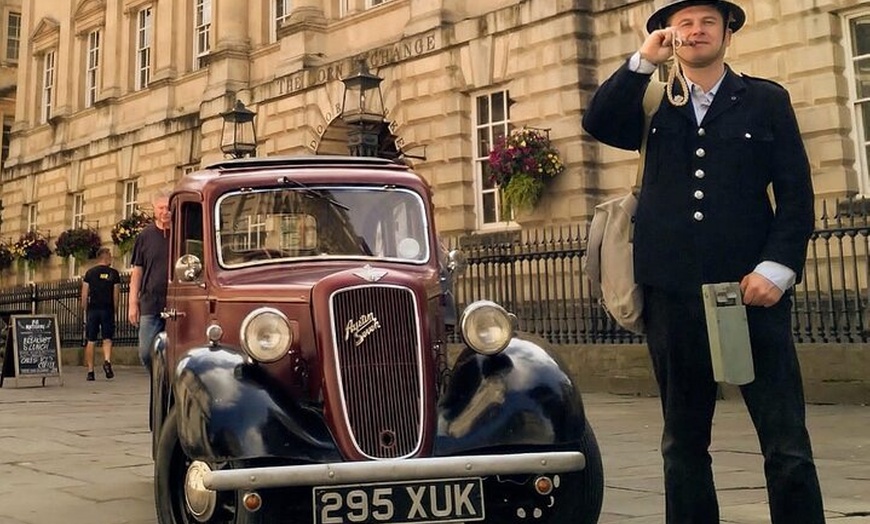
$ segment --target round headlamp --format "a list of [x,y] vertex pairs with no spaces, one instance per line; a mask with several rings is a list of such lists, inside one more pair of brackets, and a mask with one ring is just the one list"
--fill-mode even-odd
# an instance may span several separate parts
[[502,306],[490,301],[476,301],[465,308],[460,321],[460,329],[465,342],[474,350],[485,355],[493,355],[502,351],[509,343],[513,335],[513,322],[512,317]]
[[254,359],[260,362],[273,362],[283,357],[289,350],[293,341],[293,332],[289,321],[283,313],[276,309],[264,306],[253,311],[242,321],[240,341],[245,351]]

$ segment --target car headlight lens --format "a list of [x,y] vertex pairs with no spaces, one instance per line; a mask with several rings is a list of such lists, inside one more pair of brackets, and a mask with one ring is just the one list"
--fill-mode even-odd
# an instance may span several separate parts
[[242,322],[240,340],[245,351],[254,359],[261,362],[273,362],[283,357],[289,350],[293,341],[293,332],[289,321],[285,315],[277,309],[265,307],[252,311]]
[[507,346],[513,335],[513,322],[510,314],[498,304],[490,301],[477,301],[466,307],[460,320],[461,332],[466,343],[473,349],[481,354],[492,355],[499,353]]

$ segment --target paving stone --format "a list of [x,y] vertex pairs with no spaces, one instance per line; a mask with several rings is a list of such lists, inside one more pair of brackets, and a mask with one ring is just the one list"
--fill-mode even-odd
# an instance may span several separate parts
[[[141,368],[117,366],[118,376],[111,382],[87,383],[76,374],[66,375],[63,386],[0,388],[0,511],[0,524],[155,524],[153,493],[153,467],[148,419],[148,378]],[[604,506],[600,524],[662,524],[664,507],[661,454],[661,407],[657,398],[585,393],[584,404],[599,441],[606,475]],[[808,405],[807,415],[829,522],[839,524],[870,524],[870,421],[870,407],[847,405]],[[752,424],[740,399],[718,402],[711,450],[723,524],[769,523],[762,459]]]

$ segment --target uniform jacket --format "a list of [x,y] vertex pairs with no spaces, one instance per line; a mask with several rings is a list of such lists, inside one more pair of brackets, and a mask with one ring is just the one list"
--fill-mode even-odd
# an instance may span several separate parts
[[[807,243],[814,226],[813,195],[809,164],[787,91],[774,82],[735,74],[729,68],[702,123],[698,126],[691,102],[676,108],[664,98],[650,125],[644,175],[636,218],[634,238],[635,281],[674,292],[697,294],[702,283],[739,281],[761,261],[774,261],[793,269],[800,281],[806,256]],[[626,63],[597,90],[583,116],[583,127],[595,138],[616,148],[639,150],[643,129],[642,97],[650,76],[630,71]],[[775,212],[766,189],[770,183],[774,192]]]

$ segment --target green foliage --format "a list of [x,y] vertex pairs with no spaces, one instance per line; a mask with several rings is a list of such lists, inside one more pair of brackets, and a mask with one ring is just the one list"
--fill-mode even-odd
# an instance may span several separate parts
[[52,254],[47,242],[46,238],[36,231],[29,231],[21,236],[11,247],[11,251],[15,258],[31,267],[45,260]]
[[57,239],[55,253],[61,257],[65,257],[72,256],[80,261],[94,258],[102,243],[99,234],[96,230],[89,228],[72,228],[61,233]]
[[506,207],[514,210],[529,209],[533,208],[542,195],[546,182],[565,170],[558,151],[551,143],[548,136],[543,130],[523,128],[498,139],[489,156],[488,162],[490,181],[502,189],[503,200]]
[[14,260],[14,256],[10,248],[4,242],[0,242],[0,271],[7,269],[11,266]]
[[538,201],[544,190],[544,182],[540,179],[527,174],[521,173],[513,176],[503,188],[503,204],[509,209],[516,211],[532,209]]
[[136,238],[143,229],[151,223],[152,219],[143,213],[137,211],[129,216],[122,219],[116,223],[111,232],[112,242],[119,247],[121,254],[125,254],[132,250]]

